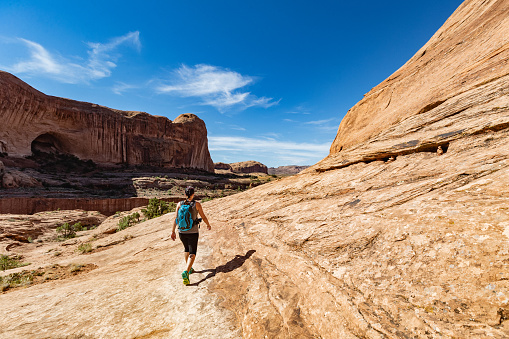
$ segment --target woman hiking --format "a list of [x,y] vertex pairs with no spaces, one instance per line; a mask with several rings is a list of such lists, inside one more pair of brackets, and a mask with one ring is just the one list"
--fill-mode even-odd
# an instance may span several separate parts
[[[188,186],[185,190],[185,192],[187,199],[178,203],[176,210],[176,217],[174,220],[171,238],[174,242],[176,238],[175,230],[178,224],[178,229],[179,237],[184,246],[184,251],[186,266],[186,270],[182,272],[183,283],[186,285],[190,284],[189,275],[195,271],[192,267],[196,257],[199,234],[199,224],[203,218],[208,230],[212,230],[209,222],[203,211],[201,204],[194,200],[194,189],[192,186]],[[202,219],[197,218],[199,213]]]

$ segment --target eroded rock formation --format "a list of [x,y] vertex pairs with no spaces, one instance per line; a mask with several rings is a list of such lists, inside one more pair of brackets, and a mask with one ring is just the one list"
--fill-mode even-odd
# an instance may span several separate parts
[[402,123],[412,123],[412,132],[425,130],[430,122],[447,124],[450,120],[449,133],[463,128],[456,123],[459,117],[469,116],[466,110],[486,104],[482,109],[479,118],[483,119],[482,123],[477,122],[477,126],[487,125],[491,115],[497,106],[496,99],[507,95],[504,88],[507,83],[509,52],[508,2],[504,0],[492,0],[488,1],[466,0],[424,46],[403,66],[386,80],[374,88],[358,103],[352,108],[341,122],[336,138],[331,147],[331,155],[351,148],[362,142],[375,138],[382,139],[380,132],[388,133],[392,126],[398,126],[397,130],[393,127],[392,133],[406,133],[401,128]]
[[71,154],[83,160],[91,160],[98,164],[107,165],[141,165],[178,168],[192,168],[213,171],[213,163],[208,152],[207,131],[204,122],[193,114],[181,114],[173,122],[165,117],[155,116],[142,112],[121,111],[89,103],[48,96],[36,90],[11,74],[0,71],[0,116],[4,128],[0,128],[0,151],[12,157],[25,157],[37,152]]
[[242,162],[232,163],[230,164],[232,172],[237,173],[263,173],[267,174],[268,170],[267,166],[259,162],[255,161],[244,161]]

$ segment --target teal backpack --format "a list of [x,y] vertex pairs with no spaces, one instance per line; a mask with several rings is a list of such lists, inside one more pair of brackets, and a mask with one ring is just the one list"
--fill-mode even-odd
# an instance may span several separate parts
[[195,201],[189,202],[187,200],[182,202],[179,208],[177,216],[176,221],[179,231],[183,232],[188,231],[192,228],[193,224],[192,214],[191,213],[191,209],[195,207]]

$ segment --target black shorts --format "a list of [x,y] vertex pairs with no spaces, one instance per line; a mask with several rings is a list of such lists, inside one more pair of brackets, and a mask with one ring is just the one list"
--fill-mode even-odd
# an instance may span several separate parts
[[199,233],[192,233],[188,234],[184,233],[179,233],[179,237],[182,242],[184,246],[184,252],[188,252],[192,254],[196,255],[197,251],[197,247],[198,243]]

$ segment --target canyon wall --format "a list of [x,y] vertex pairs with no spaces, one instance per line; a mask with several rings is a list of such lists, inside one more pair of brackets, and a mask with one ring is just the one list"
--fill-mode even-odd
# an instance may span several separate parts
[[[0,214],[33,214],[46,211],[67,210],[76,210],[97,211],[108,216],[114,214],[119,211],[128,211],[135,208],[148,205],[150,198],[134,197],[132,198],[106,199],[71,198],[0,198]],[[161,198],[160,200],[177,203],[184,198]]]
[[[380,133],[409,120],[415,125],[411,132],[424,129],[429,122],[452,117],[476,105],[480,105],[488,100],[492,101],[507,94],[501,91],[495,83],[507,84],[509,52],[509,27],[508,2],[503,0],[478,1],[474,0],[466,0],[423,47],[404,65],[387,79],[367,93],[362,100],[349,110],[339,127],[337,135],[330,149],[331,156],[350,149],[361,143],[380,137]],[[494,92],[488,98],[484,95],[477,95],[487,87],[492,87]],[[487,120],[489,113],[483,113]]]
[[50,96],[41,93],[11,74],[0,71],[0,116],[3,126],[0,130],[0,152],[13,157],[23,157],[31,155],[35,151],[68,153],[84,160],[91,160],[100,165],[142,165],[172,168],[194,168],[212,172],[214,168],[208,149],[206,124],[194,114],[182,114],[173,121],[161,116],[153,116],[143,112],[121,111],[89,103]]

